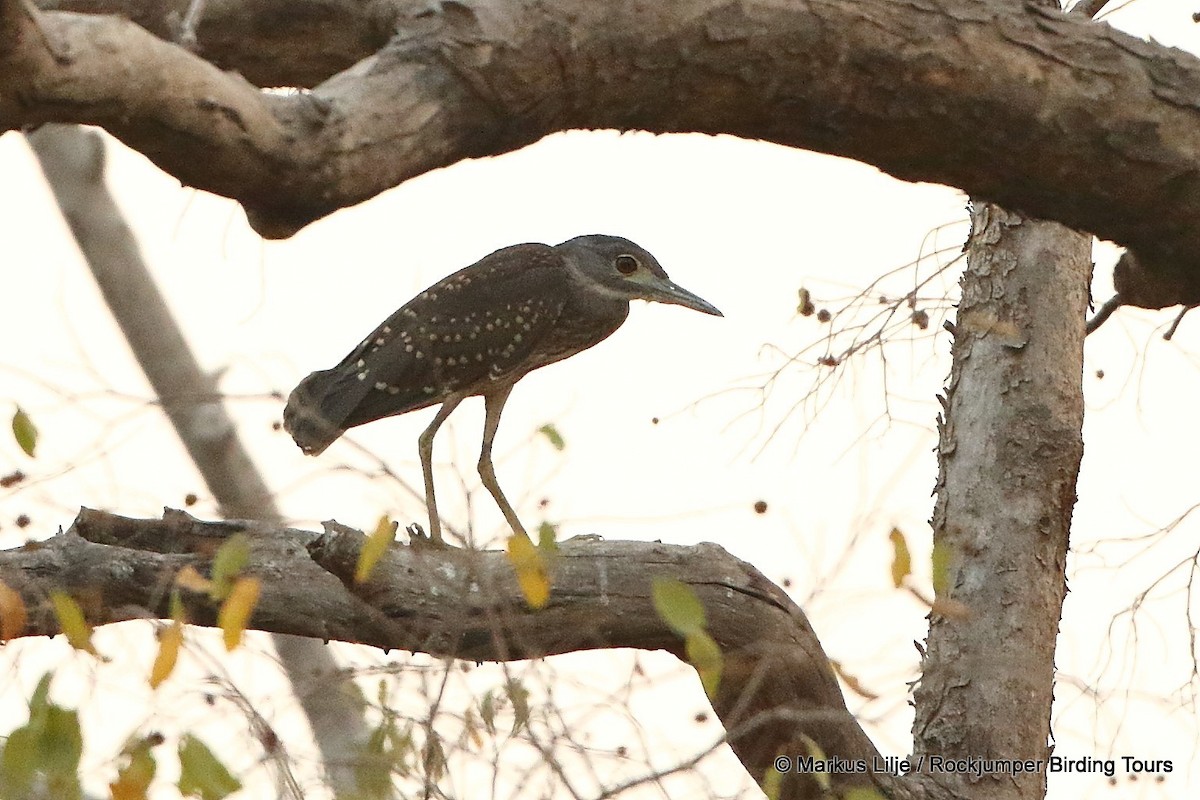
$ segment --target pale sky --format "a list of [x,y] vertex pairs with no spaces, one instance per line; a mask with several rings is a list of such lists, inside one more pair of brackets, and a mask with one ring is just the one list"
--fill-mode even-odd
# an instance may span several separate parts
[[[887,407],[876,354],[853,361],[821,404],[799,408],[772,438],[768,434],[813,383],[815,354],[785,372],[763,411],[751,390],[789,354],[820,340],[829,327],[794,314],[801,285],[831,310],[880,275],[917,260],[922,279],[955,257],[966,233],[965,195],[955,189],[900,183],[863,164],[733,138],[602,133],[559,134],[517,153],[442,169],[311,226],[286,242],[262,242],[231,201],[187,189],[111,139],[109,179],[173,308],[206,367],[218,370],[243,434],[290,518],[310,527],[325,518],[368,529],[381,514],[424,523],[422,501],[394,483],[337,467],[371,468],[371,459],[343,441],[317,459],[304,457],[285,434],[271,430],[286,394],[307,372],[332,366],[384,317],[428,284],[502,246],[525,241],[557,242],[586,232],[625,235],[653,252],[674,280],[723,309],[723,320],[670,306],[636,304],[628,322],[608,342],[520,381],[505,411],[495,451],[500,481],[529,528],[545,518],[561,524],[560,534],[718,543],[777,581],[789,580],[830,655],[882,698],[848,697],[885,754],[904,755],[911,744],[904,683],[914,677],[926,610],[890,585],[888,533],[894,525],[907,533],[920,561],[928,555],[936,402],[948,368],[949,341],[934,307],[929,333],[903,328],[887,349]],[[1187,318],[1172,343],[1158,337],[1173,314],[1122,311],[1087,343],[1085,457],[1073,532],[1070,588],[1060,638],[1054,731],[1060,755],[1171,758],[1177,767],[1160,788],[1139,784],[1146,796],[1182,796],[1200,791],[1184,571],[1162,584],[1131,621],[1120,614],[1154,579],[1194,553],[1197,524],[1189,519],[1150,551],[1129,539],[1155,532],[1197,502],[1189,456],[1200,444],[1191,411],[1199,384],[1200,323]],[[20,467],[32,479],[0,494],[0,543],[7,547],[67,525],[81,504],[151,517],[199,493],[195,514],[215,512],[169,428],[147,401],[151,394],[100,299],[21,136],[0,136],[0,209],[11,288],[0,301],[0,403],[20,403],[43,433],[34,461],[0,436],[0,475]],[[141,675],[93,665],[58,642],[31,640],[7,648],[0,659],[19,679],[0,693],[0,734],[23,722],[24,697],[46,667],[66,663],[79,682],[55,681],[62,702],[85,703],[85,721],[122,720],[95,730],[113,749],[138,724],[208,726],[210,742],[221,740],[220,720],[200,709],[176,718],[148,698]],[[475,475],[483,403],[472,399],[457,410],[437,439],[439,509],[456,529],[469,519],[458,471],[471,491],[470,514],[478,537],[502,536],[502,520]],[[693,676],[666,656],[648,656],[645,663],[667,675],[641,721],[644,735],[687,752],[717,736],[716,728],[682,724],[706,705]],[[419,492],[416,440],[433,409],[355,429],[347,437],[382,458]],[[1183,4],[1141,0],[1111,20],[1141,35],[1200,52],[1197,28]],[[240,686],[280,720],[294,720],[254,651],[228,659]],[[603,655],[555,658],[551,669],[580,681],[579,698],[604,689]],[[105,630],[102,645],[145,670],[151,657],[145,630]],[[1071,798],[1108,786],[1101,777],[1051,776],[1051,798]],[[1111,293],[1111,246],[1097,251],[1096,299]],[[912,287],[914,271],[908,268],[872,292],[897,296]],[[213,664],[197,661],[175,691],[185,697]],[[561,455],[534,432],[549,421],[568,443]],[[384,661],[378,651],[342,649],[361,664]],[[954,271],[922,294],[953,291]],[[1113,796],[1128,796],[1128,776],[1119,768]],[[98,747],[91,765],[101,768],[112,751]],[[1083,686],[1098,687],[1103,703],[1081,696]],[[21,532],[13,521],[24,512],[34,524]]]

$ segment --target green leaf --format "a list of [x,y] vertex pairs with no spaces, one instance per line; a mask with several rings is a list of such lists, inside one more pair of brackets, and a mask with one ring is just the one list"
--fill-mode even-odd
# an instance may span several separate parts
[[689,663],[696,669],[709,700],[715,699],[723,669],[723,657],[719,647],[709,634],[702,630],[694,630],[685,636],[685,650]]
[[12,418],[11,426],[14,437],[18,445],[27,456],[34,457],[38,438],[38,430],[26,412],[18,406]]
[[52,704],[48,698],[51,673],[47,673],[41,679],[30,700],[29,721],[9,734],[0,762],[6,796],[21,796],[26,793],[36,775],[41,775],[50,796],[64,800],[73,800],[83,795],[78,775],[83,742],[77,711]]
[[480,702],[480,716],[485,728],[490,735],[495,736],[496,732],[495,723],[495,696],[490,688]]
[[214,557],[212,567],[212,587],[209,595],[215,600],[223,600],[229,593],[235,580],[249,562],[250,550],[249,541],[244,534],[239,533],[232,536],[221,545]]
[[565,441],[558,429],[553,424],[547,423],[539,428],[537,431],[546,437],[555,450],[562,452],[565,447]]
[[551,559],[558,554],[558,550],[557,533],[556,526],[548,522],[543,521],[539,527],[538,536],[538,548],[544,556]]
[[52,704],[47,709],[45,728],[42,733],[41,754],[41,766],[49,775],[71,776],[77,780],[76,776],[82,753],[83,741],[78,715],[75,710]]
[[12,796],[24,796],[27,792],[35,771],[38,748],[38,735],[27,725],[11,732],[6,741],[0,765],[3,770],[5,787]]
[[529,692],[523,685],[511,679],[505,686],[506,692],[514,711],[514,722],[512,733],[516,734],[521,728],[526,727],[529,721],[530,711],[528,700]]
[[953,553],[952,548],[943,541],[936,541],[933,547],[931,559],[932,563],[932,583],[936,597],[944,597],[949,588],[950,564]]
[[685,638],[690,634],[698,631],[702,632],[706,626],[706,616],[702,605],[693,590],[685,584],[673,578],[654,578],[652,585],[652,599],[658,616],[672,631]]
[[394,745],[395,721],[391,715],[386,715],[379,725],[373,729],[360,757],[355,764],[355,774],[357,787],[364,797],[373,800],[391,797],[393,790],[393,770],[399,756]]
[[241,788],[240,783],[201,740],[189,734],[181,739],[179,746],[180,775],[178,786],[180,793],[186,796],[197,796],[205,800],[221,800]]

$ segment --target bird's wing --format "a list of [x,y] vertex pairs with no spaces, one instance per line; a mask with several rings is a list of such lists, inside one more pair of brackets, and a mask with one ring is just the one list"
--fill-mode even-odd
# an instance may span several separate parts
[[322,414],[343,429],[441,402],[452,393],[484,393],[490,384],[521,375],[523,365],[556,323],[568,296],[569,278],[560,255],[550,246],[529,244],[505,248],[431,286],[384,321],[330,373],[335,374],[320,405]]

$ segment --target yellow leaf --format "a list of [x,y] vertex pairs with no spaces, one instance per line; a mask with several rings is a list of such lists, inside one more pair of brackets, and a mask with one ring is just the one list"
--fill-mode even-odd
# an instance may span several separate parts
[[174,670],[183,641],[183,624],[178,620],[174,620],[159,633],[159,648],[153,664],[149,680],[150,688],[157,689],[169,677]]
[[38,438],[38,431],[28,414],[18,406],[11,421],[11,426],[14,437],[18,445],[27,456],[34,457]]
[[[807,755],[815,761],[826,762],[828,761],[826,754],[817,742],[807,735],[802,733],[799,737],[804,744],[807,751]],[[827,793],[831,791],[831,779],[828,772],[817,770],[810,774],[812,778],[816,781],[819,787]]]
[[362,583],[369,579],[371,573],[382,557],[386,552],[389,545],[393,540],[398,527],[398,523],[390,521],[386,515],[381,516],[374,531],[368,536],[359,554],[355,574],[355,583]]
[[723,656],[717,643],[704,630],[694,630],[685,636],[685,648],[688,660],[697,671],[706,693],[710,700],[715,699],[719,685],[723,668]]
[[[773,764],[765,773],[760,788],[769,800],[778,800],[780,796],[782,788],[783,774]],[[788,759],[787,755],[777,755],[774,763],[781,763],[781,759]]]
[[74,649],[85,651],[94,655],[98,655],[91,641],[92,628],[86,621],[79,605],[72,597],[60,591],[53,591],[50,597],[60,629]]
[[232,651],[240,644],[242,636],[260,596],[261,588],[260,579],[253,577],[243,577],[236,580],[218,611],[218,626],[222,629],[224,641],[227,651]]
[[517,533],[508,538],[506,549],[507,557],[515,572],[521,590],[530,608],[539,609],[545,606],[549,599],[551,584],[548,568],[543,556],[526,535]]
[[23,633],[27,619],[27,611],[20,594],[4,583],[0,581],[0,641],[8,641],[18,637]]
[[911,555],[904,534],[897,528],[893,528],[889,536],[893,550],[893,558],[891,570],[893,583],[896,588],[901,588],[905,578],[911,573]]
[[191,565],[186,565],[177,572],[175,579],[176,586],[197,592],[209,593],[212,590],[213,584],[210,580],[204,577]]

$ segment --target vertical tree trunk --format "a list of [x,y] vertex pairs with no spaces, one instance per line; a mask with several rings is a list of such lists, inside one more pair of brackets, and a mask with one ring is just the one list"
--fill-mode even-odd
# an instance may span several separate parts
[[[915,755],[929,758],[1046,760],[1057,632],[1065,586],[1065,558],[1082,449],[1082,360],[1092,238],[1050,222],[1028,220],[994,205],[981,202],[972,212],[972,228],[953,345],[953,363],[940,430],[939,469],[933,525],[935,546],[950,554],[941,600],[963,604],[964,614],[932,612],[920,686],[916,690]],[[1045,795],[1045,769],[1013,775],[996,774],[998,766],[973,761],[939,776],[966,797],[1039,798]]]

